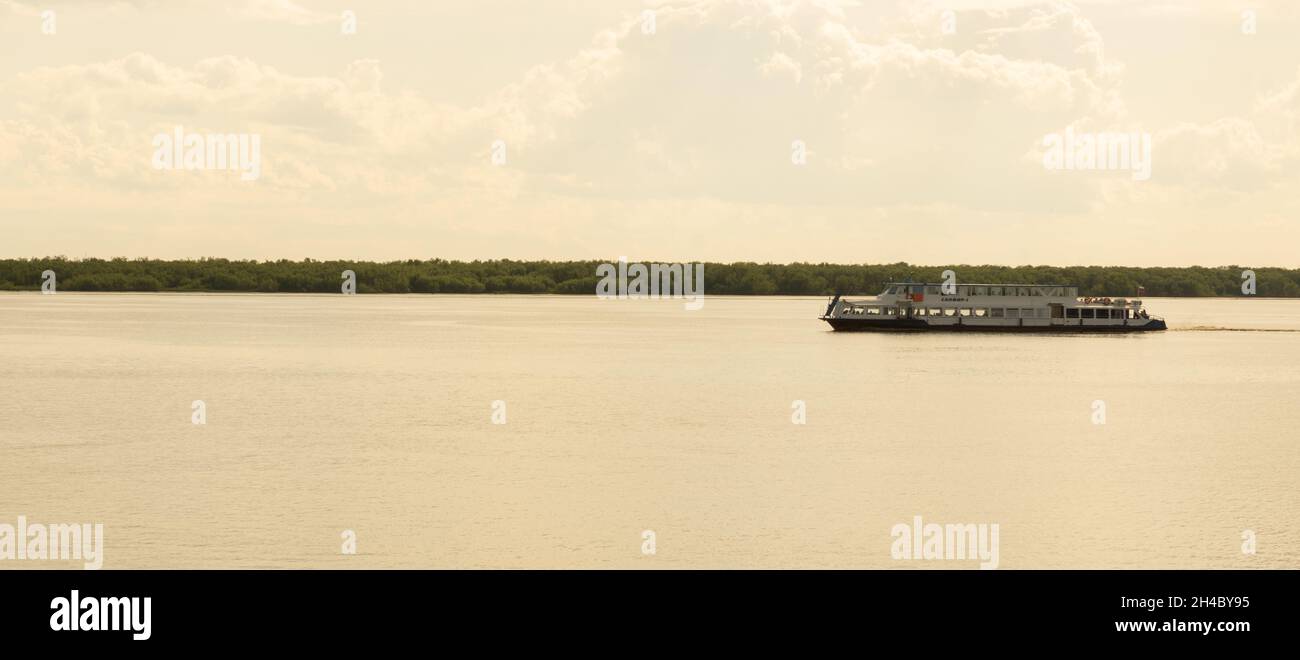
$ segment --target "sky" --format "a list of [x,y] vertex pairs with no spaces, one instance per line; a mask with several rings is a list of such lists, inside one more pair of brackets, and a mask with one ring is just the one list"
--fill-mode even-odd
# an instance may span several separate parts
[[[0,257],[115,257],[271,259],[553,259],[958,264],[1300,266],[1300,4],[1290,0],[1031,1],[531,0],[229,0],[0,0]],[[184,135],[256,137],[256,176],[174,158],[166,143],[179,130]],[[1132,136],[1130,161],[1051,160],[1052,139]]]

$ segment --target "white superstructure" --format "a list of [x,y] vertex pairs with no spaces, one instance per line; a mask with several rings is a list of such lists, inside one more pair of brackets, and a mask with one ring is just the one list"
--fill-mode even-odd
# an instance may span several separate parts
[[1080,297],[1076,286],[1025,284],[965,284],[891,283],[876,297],[847,299],[838,296],[832,300],[822,318],[838,330],[914,330],[937,329],[1137,331],[1166,329],[1162,319],[1150,317],[1138,299],[1099,297]]

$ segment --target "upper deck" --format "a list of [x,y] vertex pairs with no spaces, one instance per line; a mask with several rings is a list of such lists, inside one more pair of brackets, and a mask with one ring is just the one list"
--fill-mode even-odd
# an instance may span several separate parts
[[894,282],[889,284],[872,300],[887,304],[900,302],[1005,304],[1012,302],[1018,305],[1043,306],[1055,303],[1071,307],[1087,306],[1096,307],[1141,308],[1141,301],[1119,297],[1079,297],[1077,286],[1050,284],[967,284],[911,283]]
[[1031,284],[956,284],[930,283],[888,283],[879,297],[890,295],[905,299],[913,299],[916,295],[960,298],[987,297],[1003,297],[1078,298],[1078,286]]

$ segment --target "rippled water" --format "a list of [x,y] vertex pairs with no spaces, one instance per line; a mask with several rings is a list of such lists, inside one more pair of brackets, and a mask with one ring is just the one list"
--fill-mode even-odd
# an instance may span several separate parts
[[[927,523],[999,523],[1001,567],[1293,567],[1300,563],[1300,488],[1300,300],[1147,300],[1171,324],[1170,332],[1114,336],[831,333],[816,317],[826,302],[810,298],[709,298],[701,311],[685,311],[680,301],[603,301],[587,297],[62,294],[0,294],[0,522],[103,522],[106,567],[974,567],[975,563],[892,560],[890,527],[920,514]],[[73,562],[0,562],[0,568],[66,567]],[[358,555],[341,555],[341,532],[356,532]],[[194,399],[207,403],[207,425],[190,423]],[[1257,533],[1258,554],[1241,553],[1243,530]],[[642,555],[642,530],[656,532],[656,555]],[[795,400],[806,402],[807,424],[790,421]],[[492,424],[493,401],[505,401],[506,424]],[[1092,423],[1097,399],[1105,403],[1105,424]]]

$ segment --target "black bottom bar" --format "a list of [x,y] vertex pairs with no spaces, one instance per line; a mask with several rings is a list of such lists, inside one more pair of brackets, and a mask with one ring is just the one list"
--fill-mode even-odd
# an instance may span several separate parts
[[[762,646],[774,639],[874,645],[878,639],[913,640],[926,657],[957,651],[960,639],[979,644],[1046,638],[1103,643],[1113,647],[1225,644],[1241,649],[1262,641],[1287,641],[1295,629],[1295,571],[926,571],[674,572],[210,571],[1,571],[0,625],[6,639],[62,649],[67,643],[159,648],[254,647],[264,640],[316,646],[363,645],[370,642],[428,644],[432,635],[451,639],[488,633],[481,643],[585,641],[596,635],[626,635],[627,644],[665,644],[689,634],[716,641],[722,636],[741,647]],[[150,598],[147,641],[132,638],[145,633],[137,615],[118,631],[52,630],[65,599],[70,607],[74,589],[84,617],[90,601],[102,615],[105,598]]]

